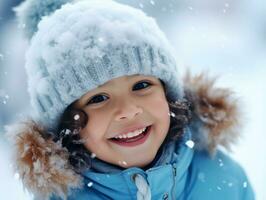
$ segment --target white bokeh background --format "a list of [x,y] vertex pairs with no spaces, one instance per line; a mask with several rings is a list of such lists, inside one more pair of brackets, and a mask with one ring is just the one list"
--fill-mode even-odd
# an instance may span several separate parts
[[[150,15],[156,18],[159,25],[165,33],[176,50],[181,75],[188,68],[194,73],[208,70],[210,75],[219,76],[217,85],[224,87],[230,87],[234,90],[241,101],[245,120],[241,133],[243,137],[235,146],[231,155],[236,160],[244,167],[256,193],[257,199],[262,200],[266,199],[265,183],[266,177],[266,157],[264,129],[266,106],[266,94],[265,89],[266,79],[266,1],[259,0],[154,0],[118,0],[122,2],[140,8]],[[24,56],[28,43],[21,33],[23,27],[18,27],[13,17],[5,23],[0,23],[0,123],[0,199],[28,200],[32,199],[31,195],[24,191],[22,186],[17,177],[11,171],[12,147],[3,135],[3,126],[17,120],[23,113],[27,113],[29,108],[29,101],[26,86],[26,77],[24,69]],[[0,7],[4,7],[8,0],[0,0]],[[0,22],[5,19],[0,10]]]

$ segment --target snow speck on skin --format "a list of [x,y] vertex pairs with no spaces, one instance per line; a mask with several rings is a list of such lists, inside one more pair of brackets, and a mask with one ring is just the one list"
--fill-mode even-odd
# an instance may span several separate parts
[[96,154],[95,153],[91,153],[91,158],[95,158],[96,156]]
[[126,166],[127,164],[127,162],[125,161],[118,161],[119,165],[122,165]]
[[122,161],[123,166],[124,165],[127,165],[126,161]]

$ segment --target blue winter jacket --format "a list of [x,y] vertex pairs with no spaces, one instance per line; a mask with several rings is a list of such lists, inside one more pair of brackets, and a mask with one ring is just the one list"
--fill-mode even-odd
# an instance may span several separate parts
[[[213,81],[201,76],[184,82],[185,93],[188,100],[191,104],[192,119],[188,129],[185,133],[181,144],[173,141],[167,150],[172,149],[172,152],[166,155],[172,156],[170,161],[160,165],[155,165],[145,171],[140,168],[134,167],[123,170],[116,173],[97,173],[90,170],[84,172],[80,177],[69,165],[66,150],[45,136],[46,130],[40,128],[38,124],[31,122],[24,124],[18,128],[10,128],[10,132],[16,132],[15,143],[14,149],[16,150],[15,165],[24,185],[39,200],[46,199],[56,200],[64,198],[68,200],[102,200],[106,199],[123,200],[136,200],[139,193],[142,189],[136,183],[135,177],[142,177],[142,182],[147,184],[150,192],[151,198],[141,198],[146,200],[150,199],[155,200],[165,199],[178,200],[251,200],[255,199],[252,187],[242,167],[234,161],[226,154],[219,150],[219,145],[228,148],[238,138],[240,129],[239,122],[238,108],[237,104],[230,95],[230,91],[213,87]],[[195,146],[193,148],[190,140],[194,141]]]
[[[218,151],[214,158],[211,158],[207,151],[201,150],[195,150],[184,143],[190,138],[187,138],[177,150],[178,154],[177,159],[170,163],[162,166],[151,168],[145,171],[137,167],[129,168],[118,173],[112,174],[108,174],[94,173],[89,171],[84,174],[84,187],[73,191],[67,200],[108,200],[112,199],[117,200],[136,200],[137,188],[133,180],[134,174],[139,174],[145,178],[151,190],[151,199],[154,200],[166,199],[171,200],[254,200],[254,195],[253,190],[246,175],[241,166],[234,161],[228,156],[220,151]],[[57,198],[51,198],[54,200]]]

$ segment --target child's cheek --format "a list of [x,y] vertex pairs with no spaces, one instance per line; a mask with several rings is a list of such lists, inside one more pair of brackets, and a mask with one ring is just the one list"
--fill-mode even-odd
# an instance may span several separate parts
[[162,122],[165,123],[166,127],[170,122],[170,118],[168,114],[169,112],[169,107],[166,97],[165,99],[165,95],[160,93],[150,98],[146,105],[146,109],[148,109],[154,117],[158,119]]
[[102,128],[104,124],[104,118],[99,115],[99,113],[95,113],[93,114],[89,114],[88,121],[86,127],[81,131],[81,135],[82,137],[87,139],[91,141],[92,142],[97,142],[101,137],[103,131]]

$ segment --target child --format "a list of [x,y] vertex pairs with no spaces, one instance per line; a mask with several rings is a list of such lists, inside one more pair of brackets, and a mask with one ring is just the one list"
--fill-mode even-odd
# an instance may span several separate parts
[[173,51],[167,40],[153,19],[145,15],[142,11],[111,1],[75,1],[68,3],[64,1],[46,1],[28,0],[16,9],[18,15],[24,22],[31,42],[26,59],[26,69],[28,77],[28,87],[34,112],[31,119],[17,126],[10,126],[7,133],[15,133],[16,168],[26,188],[33,193],[36,199],[59,199],[80,200],[121,199],[125,200],[134,199],[156,200],[163,199],[185,199],[189,200],[198,199],[210,200],[229,199],[235,200],[254,199],[253,190],[242,168],[217,148],[221,146],[229,149],[238,136],[239,112],[237,104],[229,90],[214,88],[213,81],[202,75],[193,78],[188,75],[183,82],[183,87],[179,80]]

